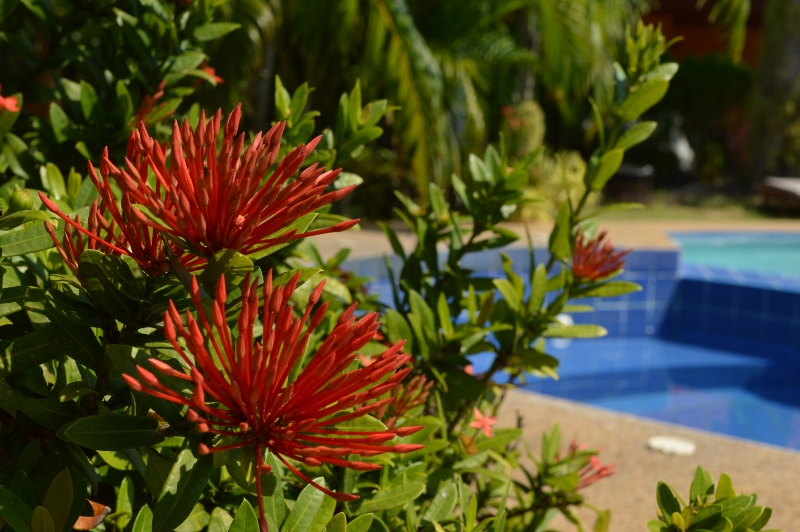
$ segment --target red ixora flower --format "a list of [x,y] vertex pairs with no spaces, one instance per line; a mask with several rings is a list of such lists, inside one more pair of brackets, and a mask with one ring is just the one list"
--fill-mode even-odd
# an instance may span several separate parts
[[476,420],[469,424],[469,426],[483,432],[485,436],[489,438],[493,436],[493,431],[492,426],[496,423],[496,418],[491,416],[484,416],[477,408],[473,408],[473,413]]
[[[264,134],[258,133],[252,143],[245,148],[245,134],[237,135],[242,106],[237,106],[225,123],[221,152],[217,153],[217,138],[221,125],[221,110],[207,123],[203,112],[194,131],[185,120],[182,126],[175,122],[173,127],[170,162],[167,167],[166,146],[159,145],[148,133],[143,123],[132,134],[136,155],[147,158],[148,168],[137,167],[126,160],[126,165],[120,170],[104,157],[120,187],[139,204],[147,208],[158,221],[139,215],[143,222],[170,236],[197,257],[186,265],[191,271],[201,268],[207,258],[224,249],[231,249],[247,255],[302,237],[347,230],[359,221],[349,220],[327,228],[301,233],[288,227],[300,218],[347,195],[355,185],[324,194],[324,190],[338,177],[340,170],[326,171],[315,163],[300,172],[296,179],[291,179],[319,142],[321,137],[298,147],[282,158],[270,173],[279,155],[281,136],[286,123],[278,123]],[[150,171],[156,179],[154,188],[147,182]]]
[[[137,366],[138,377],[123,376],[132,389],[187,406],[187,419],[197,423],[198,432],[235,439],[235,443],[224,445],[199,445],[199,453],[205,454],[248,446],[255,451],[257,471],[268,473],[271,469],[263,460],[263,452],[268,449],[289,469],[304,480],[339,501],[356,500],[355,495],[334,492],[315,483],[297,469],[288,459],[314,466],[324,463],[364,471],[379,469],[378,464],[349,460],[348,455],[371,456],[389,452],[410,452],[423,447],[415,444],[385,444],[396,437],[409,435],[422,428],[418,426],[376,431],[337,430],[336,425],[374,412],[390,402],[392,397],[379,399],[396,387],[412,368],[402,368],[411,357],[401,352],[403,342],[390,347],[369,366],[349,369],[358,351],[372,338],[379,325],[376,312],[354,318],[355,304],[342,314],[333,330],[294,381],[288,382],[289,374],[296,364],[301,364],[310,337],[325,315],[327,304],[323,302],[312,312],[320,297],[324,282],[317,286],[302,317],[297,317],[289,302],[299,280],[297,275],[285,286],[273,286],[270,270],[263,287],[263,342],[254,342],[253,328],[259,313],[258,284],[247,278],[243,284],[237,337],[232,335],[226,324],[224,307],[227,296],[223,277],[218,283],[210,317],[204,313],[198,284],[193,278],[191,293],[198,317],[186,312],[186,324],[171,301],[163,323],[165,336],[189,368],[189,376],[156,359],[149,362],[160,374],[188,381],[195,388],[190,396],[164,386],[153,372]],[[261,496],[260,475],[256,474],[256,481],[262,530],[267,529]]]
[[575,278],[584,282],[593,282],[606,277],[619,270],[624,266],[624,257],[631,251],[630,249],[619,251],[614,249],[609,240],[604,242],[607,232],[602,230],[594,240],[587,240],[579,228],[575,241],[572,263],[572,267]]
[[[580,490],[600,480],[613,474],[616,466],[615,464],[611,464],[603,466],[596,454],[592,454],[589,458],[589,462],[578,470],[579,483],[576,489]],[[568,452],[569,456],[574,458],[578,451],[583,451],[586,447],[584,443],[579,445],[574,440],[570,445]]]
[[[11,96],[4,97],[0,95],[0,113],[7,111],[14,113],[19,112],[20,110],[17,97]],[[2,85],[0,85],[0,90],[2,89]]]
[[[148,275],[155,276],[165,273],[169,268],[168,259],[165,248],[167,244],[156,230],[145,224],[135,215],[128,194],[123,195],[120,210],[109,182],[109,166],[104,162],[107,158],[107,148],[103,154],[99,178],[93,164],[88,163],[89,176],[98,192],[100,198],[93,203],[90,209],[87,227],[83,226],[78,216],[73,219],[61,211],[55,203],[39,191],[40,198],[47,208],[67,223],[62,243],[59,243],[51,225],[46,223],[46,227],[64,261],[76,276],[80,256],[85,249],[95,249],[114,256],[125,255],[131,257]],[[131,154],[132,164],[146,167],[146,161],[142,157],[136,158]],[[190,259],[182,251],[173,246],[173,252],[182,260]],[[110,214],[111,222],[106,219],[106,213]],[[85,245],[83,236],[88,237]],[[131,152],[130,142],[127,150]]]

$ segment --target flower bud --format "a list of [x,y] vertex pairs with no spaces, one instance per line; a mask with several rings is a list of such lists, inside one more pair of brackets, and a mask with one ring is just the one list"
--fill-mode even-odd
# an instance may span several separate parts
[[33,206],[33,201],[29,192],[25,190],[18,190],[11,195],[9,199],[9,212],[13,213],[25,210],[30,210]]

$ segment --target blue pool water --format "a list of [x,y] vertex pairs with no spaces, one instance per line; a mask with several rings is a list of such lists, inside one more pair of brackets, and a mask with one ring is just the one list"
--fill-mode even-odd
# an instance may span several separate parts
[[[757,239],[703,234],[672,236],[681,241],[681,259],[676,251],[634,250],[628,257],[622,278],[642,285],[642,291],[614,298],[591,298],[579,301],[594,307],[594,312],[572,314],[575,323],[595,323],[607,328],[608,336],[590,340],[549,340],[547,351],[561,360],[560,381],[530,377],[526,389],[617,411],[775,445],[800,450],[800,234],[760,234]],[[391,301],[389,287],[381,273],[384,265],[376,259],[367,259],[354,268],[357,273],[379,278],[372,287],[386,304]],[[476,254],[465,266],[495,277],[503,275],[498,254]],[[518,274],[526,274],[529,268],[526,249],[507,250]],[[487,354],[473,357],[476,373],[486,369],[491,362]],[[776,242],[780,244],[763,246],[769,258],[763,259],[759,245]],[[547,260],[547,250],[537,250],[537,260]]]
[[573,341],[560,349],[551,344],[549,352],[560,359],[559,380],[531,379],[525,387],[530,390],[618,411],[776,445],[800,449],[800,395],[798,389],[800,362],[788,361],[782,357],[745,354],[667,340],[656,337],[606,337],[601,339]]
[[800,233],[772,233],[750,232],[721,233],[674,233],[670,235],[681,247],[681,262],[688,265],[730,268],[747,272],[757,272],[800,277]]

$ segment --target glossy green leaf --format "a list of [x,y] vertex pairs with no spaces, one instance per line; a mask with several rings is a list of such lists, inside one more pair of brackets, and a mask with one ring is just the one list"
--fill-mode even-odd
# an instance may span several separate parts
[[362,515],[354,519],[348,523],[347,528],[347,532],[368,532],[371,528],[374,519],[373,514],[369,513],[371,514]]
[[197,503],[194,507],[190,515],[175,530],[175,532],[199,532],[205,528],[209,524],[210,516],[205,510],[202,504]]
[[153,449],[147,448],[148,459],[145,474],[145,481],[148,488],[155,498],[160,494],[174,464],[173,460],[166,458]]
[[71,529],[72,523],[69,522],[69,518],[73,504],[73,482],[68,469],[65,469],[52,480],[48,488],[42,505],[48,510],[53,522],[56,531],[62,531]]
[[31,528],[32,532],[55,532],[53,520],[47,509],[42,506],[37,506],[33,512],[31,522]]
[[232,521],[228,532],[259,532],[260,529],[258,521],[258,517],[250,503],[246,499],[243,500]]
[[566,203],[561,206],[557,216],[556,221],[549,238],[549,251],[557,260],[565,260],[571,256],[572,250],[570,239],[571,228],[570,225],[570,213],[568,205]]
[[636,283],[628,281],[610,281],[597,285],[589,286],[581,289],[575,293],[574,297],[578,298],[597,297],[613,297],[631,293],[641,291],[642,287]]
[[139,304],[143,297],[139,284],[128,266],[121,258],[104,254],[95,250],[86,250],[81,255],[78,268],[78,272],[82,280],[82,284],[95,302],[113,317],[126,324],[136,324]]
[[47,399],[40,399],[25,397],[18,397],[18,410],[24,413],[35,420],[41,425],[54,430],[59,430],[65,425],[71,422],[80,415],[80,409],[76,403],[72,402],[60,402],[57,398]]
[[424,514],[423,519],[429,522],[437,521],[438,522],[447,519],[454,510],[457,500],[457,487],[453,482],[449,482],[443,485],[440,485],[432,499],[428,508]]
[[80,96],[80,103],[84,118],[88,121],[97,116],[97,108],[99,99],[95,90],[90,84],[81,79],[80,86],[81,91]]
[[[333,515],[336,505],[336,501],[309,484],[304,487],[281,528],[281,532],[321,532]],[[323,477],[313,479],[317,483],[324,486],[325,482]]]
[[643,121],[626,130],[617,140],[614,145],[615,150],[616,149],[626,150],[648,139],[656,129],[657,123],[653,121]]
[[[0,255],[7,258],[49,249],[54,247],[53,241],[43,224],[35,223],[7,232],[0,232]],[[56,236],[59,240],[63,237],[64,227],[63,221],[55,229]]]
[[736,493],[733,486],[731,478],[726,473],[722,473],[718,481],[716,489],[716,501],[722,501],[736,497]]
[[23,502],[30,507],[34,507],[37,506],[38,495],[32,482],[24,470],[18,469],[8,486],[11,491],[20,497]]
[[213,458],[209,456],[204,456],[198,459],[188,449],[184,449],[178,456],[163,487],[153,513],[153,532],[171,532],[186,519],[193,509],[195,504],[200,497],[213,471]]
[[4,379],[0,379],[0,407],[7,412],[13,417],[16,416],[17,408],[17,401],[13,389],[8,385]]
[[214,290],[220,277],[224,274],[227,289],[231,291],[238,286],[247,274],[252,272],[254,268],[253,262],[247,257],[236,251],[227,249],[219,252],[209,259],[206,267],[199,277],[199,279],[205,288],[210,291]]
[[0,516],[5,522],[9,526],[16,532],[33,532],[30,525],[33,515],[33,510],[28,506],[16,495],[4,487],[0,487]]
[[645,82],[632,91],[618,108],[616,115],[624,122],[629,122],[637,119],[646,111],[661,100],[668,90],[669,82],[662,79],[652,79]]
[[204,42],[218,39],[231,32],[241,27],[241,25],[237,23],[223,22],[213,22],[197,27],[194,31],[194,36],[197,41]]
[[145,418],[119,415],[95,415],[81,418],[70,425],[63,433],[68,440],[81,446],[92,449],[113,451],[148,446],[164,441],[164,437],[157,432],[158,420],[149,417]]
[[680,505],[669,486],[663,482],[659,482],[657,488],[657,502],[662,514],[666,520],[668,524],[672,524],[672,514],[681,510]]
[[139,511],[133,524],[132,532],[151,532],[152,528],[153,515],[148,505],[144,505]]
[[347,532],[347,521],[346,516],[343,511],[335,514],[327,524],[325,527],[325,532]]
[[208,526],[208,532],[228,532],[230,525],[232,524],[233,518],[228,512],[221,508],[217,507],[212,510]]
[[397,507],[402,506],[414,500],[425,491],[425,484],[420,482],[408,482],[408,483],[377,491],[372,497],[364,499],[355,512],[356,516],[368,513],[381,511]]
[[607,330],[601,326],[585,324],[577,325],[555,325],[545,330],[542,334],[543,337],[556,338],[595,338],[607,335]]
[[620,149],[611,149],[600,157],[590,162],[590,169],[586,171],[585,180],[585,185],[590,189],[594,191],[601,191],[608,181],[618,170],[624,158],[624,150]]

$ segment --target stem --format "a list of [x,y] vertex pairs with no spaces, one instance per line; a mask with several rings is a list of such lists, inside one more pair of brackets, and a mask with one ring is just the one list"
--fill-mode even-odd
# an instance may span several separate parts
[[257,442],[255,447],[256,459],[256,485],[259,513],[259,523],[261,532],[269,532],[268,522],[265,515],[265,511],[263,502],[261,480],[261,474],[263,463],[263,458],[260,446]]

